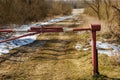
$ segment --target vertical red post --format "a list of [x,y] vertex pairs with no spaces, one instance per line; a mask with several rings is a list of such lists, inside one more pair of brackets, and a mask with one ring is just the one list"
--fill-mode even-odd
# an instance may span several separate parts
[[92,25],[91,24],[92,37],[92,59],[93,71],[93,75],[99,75],[98,66],[98,53],[96,47],[96,31],[100,31],[101,27],[100,25],[96,24]]

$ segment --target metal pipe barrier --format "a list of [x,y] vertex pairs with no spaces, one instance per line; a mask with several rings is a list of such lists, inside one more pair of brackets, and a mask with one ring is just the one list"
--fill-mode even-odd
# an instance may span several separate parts
[[46,27],[48,26],[36,27],[31,27],[31,28],[27,30],[19,29],[6,29],[0,30],[0,34],[2,32],[9,32],[7,33],[14,32],[31,32],[27,34],[26,34],[16,37],[10,38],[5,40],[1,40],[0,43],[6,42],[17,39],[23,37],[37,34],[42,33],[44,33],[53,32],[51,33],[56,32],[70,32],[85,31],[91,31],[92,35],[92,59],[93,71],[93,75],[99,75],[98,66],[98,54],[96,46],[96,31],[100,31],[101,29],[101,25],[97,24],[92,24],[90,28],[69,28],[58,26],[52,26]]

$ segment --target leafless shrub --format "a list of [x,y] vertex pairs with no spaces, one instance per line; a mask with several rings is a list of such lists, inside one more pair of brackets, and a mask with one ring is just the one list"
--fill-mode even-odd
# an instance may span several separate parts
[[52,2],[51,0],[51,2],[44,0],[0,0],[0,24],[23,24],[28,23],[32,21],[37,21],[45,19],[46,17],[57,15],[66,15],[71,13],[71,8],[69,4],[57,1],[58,2]]

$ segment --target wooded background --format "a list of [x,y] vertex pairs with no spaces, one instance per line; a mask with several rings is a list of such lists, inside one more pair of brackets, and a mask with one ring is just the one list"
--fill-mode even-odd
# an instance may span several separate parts
[[87,14],[91,16],[97,17],[99,20],[104,21],[106,25],[104,26],[107,27],[109,28],[106,30],[105,29],[107,36],[107,37],[111,38],[112,36],[117,38],[118,42],[120,39],[120,1],[118,0],[92,0],[89,2],[86,0],[85,1],[85,3],[88,5],[85,9],[85,14]]
[[53,1],[39,0],[0,0],[0,25],[17,24],[24,24],[28,23],[32,21],[36,21],[43,20],[48,17],[50,17],[58,15],[66,15],[71,14],[72,8],[71,10],[71,6],[67,3],[62,2],[64,1],[56,1],[58,2]]

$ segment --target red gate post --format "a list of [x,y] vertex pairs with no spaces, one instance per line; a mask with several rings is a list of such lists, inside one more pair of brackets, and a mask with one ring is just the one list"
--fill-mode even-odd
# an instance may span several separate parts
[[96,31],[100,31],[101,27],[99,24],[93,24],[92,26],[91,24],[92,37],[92,58],[93,72],[93,76],[98,75],[99,75],[98,66],[98,53],[96,47]]

